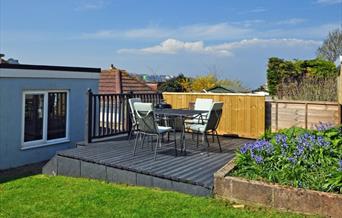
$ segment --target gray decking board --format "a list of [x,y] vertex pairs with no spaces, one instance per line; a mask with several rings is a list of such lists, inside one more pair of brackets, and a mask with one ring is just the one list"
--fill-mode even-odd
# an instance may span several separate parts
[[112,141],[98,142],[85,146],[60,152],[56,155],[69,158],[110,167],[121,170],[125,170],[138,173],[136,179],[139,183],[150,186],[152,181],[159,181],[151,177],[174,181],[176,187],[178,182],[200,186],[212,191],[213,181],[213,174],[225,164],[234,157],[234,153],[236,148],[252,140],[248,139],[236,138],[228,138],[220,137],[223,153],[219,152],[217,141],[213,143],[210,138],[209,156],[207,155],[206,148],[202,144],[197,149],[195,141],[189,135],[186,140],[187,146],[187,154],[186,156],[178,150],[178,157],[174,156],[174,144],[166,145],[163,144],[161,148],[158,148],[157,160],[153,160],[153,152],[150,145],[146,141],[143,149],[138,145],[136,151],[136,155],[133,157],[133,149],[134,139],[130,143],[124,138],[120,138]]

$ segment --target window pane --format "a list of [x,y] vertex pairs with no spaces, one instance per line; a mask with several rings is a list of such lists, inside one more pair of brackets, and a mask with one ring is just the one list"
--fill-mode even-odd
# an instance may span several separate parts
[[26,94],[25,97],[25,111],[24,138],[24,142],[39,140],[43,139],[43,123],[44,105],[44,94]]
[[65,138],[66,136],[66,121],[67,97],[67,93],[65,92],[58,92],[54,93],[48,93],[48,125],[47,138],[48,140],[60,138]]

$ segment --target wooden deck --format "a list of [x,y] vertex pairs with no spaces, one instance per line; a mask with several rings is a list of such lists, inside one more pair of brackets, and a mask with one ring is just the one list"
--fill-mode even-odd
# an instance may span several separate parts
[[135,156],[133,156],[133,139],[130,144],[125,136],[111,141],[99,142],[60,152],[45,166],[45,173],[79,177],[95,178],[113,182],[161,188],[183,192],[196,195],[211,195],[213,187],[213,174],[226,163],[233,158],[235,149],[244,144],[251,141],[250,139],[220,137],[223,151],[224,152],[220,153],[217,141],[212,142],[210,137],[210,141],[209,156],[208,156],[204,145],[197,148],[195,140],[192,140],[191,136],[187,135],[186,141],[187,147],[187,155],[179,153],[177,157],[174,156],[174,146],[164,144],[159,148],[156,161],[153,158],[153,152],[150,144],[146,143],[143,148],[138,147]]

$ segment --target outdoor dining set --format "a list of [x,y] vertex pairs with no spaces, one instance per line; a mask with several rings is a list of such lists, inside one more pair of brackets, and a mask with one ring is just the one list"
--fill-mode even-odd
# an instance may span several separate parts
[[133,155],[135,155],[139,141],[142,148],[146,139],[152,141],[156,136],[156,143],[154,143],[154,159],[156,159],[157,151],[158,147],[161,147],[165,135],[167,135],[168,141],[169,143],[170,141],[170,134],[174,135],[171,141],[174,145],[175,155],[176,157],[178,153],[176,132],[180,132],[180,152],[186,155],[186,150],[185,133],[189,131],[192,135],[192,139],[196,134],[196,146],[199,147],[199,136],[202,136],[202,142],[206,141],[207,153],[209,156],[209,142],[208,135],[212,135],[212,140],[216,137],[220,151],[222,152],[221,145],[217,130],[222,114],[223,102],[215,102],[211,99],[207,99],[197,98],[192,109],[173,109],[171,105],[164,104],[154,105],[151,103],[145,103],[139,98],[129,98],[130,116],[132,123],[132,128],[129,134],[129,142],[134,135],[135,135]]

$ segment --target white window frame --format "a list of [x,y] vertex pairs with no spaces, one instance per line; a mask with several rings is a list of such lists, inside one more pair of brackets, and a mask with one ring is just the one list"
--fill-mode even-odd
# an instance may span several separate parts
[[[23,91],[22,102],[22,124],[21,145],[21,149],[24,150],[32,148],[40,147],[45,146],[56,144],[63,143],[70,141],[69,134],[69,117],[70,109],[69,111],[70,106],[69,101],[70,103],[69,96],[69,90],[36,90],[32,91]],[[67,97],[67,103],[66,101],[67,106],[66,111],[66,136],[63,138],[53,139],[49,140],[47,139],[48,123],[48,118],[47,120],[48,114],[47,115],[48,109],[48,93],[55,93],[62,92],[66,93]],[[24,142],[25,130],[25,96],[29,94],[43,94],[44,96],[43,113],[43,138],[41,139],[32,141]]]

